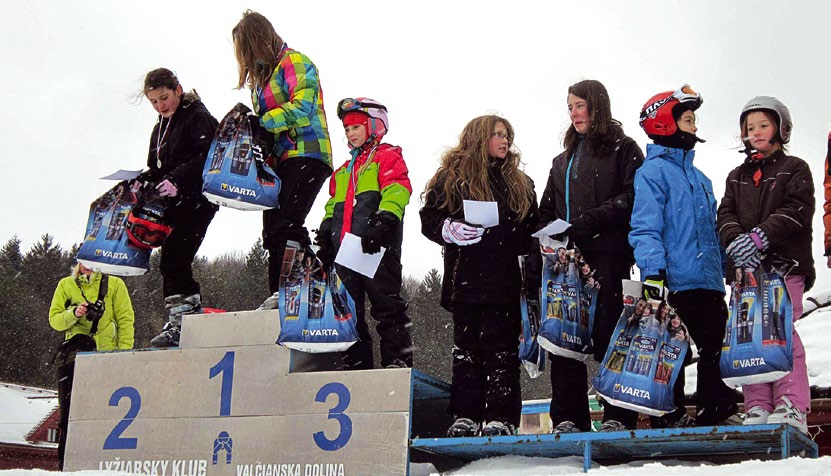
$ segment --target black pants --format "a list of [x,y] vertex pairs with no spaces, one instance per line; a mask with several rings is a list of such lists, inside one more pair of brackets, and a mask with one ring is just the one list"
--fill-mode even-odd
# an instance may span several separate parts
[[673,388],[673,401],[677,409],[660,417],[650,416],[650,428],[664,428],[669,427],[680,420],[683,416],[687,414],[685,403],[686,398],[684,389],[685,387],[685,373],[684,368],[691,363],[693,350],[689,349],[683,361],[683,366],[679,373]]
[[736,395],[721,379],[719,365],[728,314],[723,292],[701,289],[669,293],[668,301],[686,325],[698,350],[699,358],[697,365],[698,374],[696,390],[697,416],[696,420],[699,426],[716,425],[737,411]]
[[290,240],[299,242],[301,247],[311,244],[308,231],[303,225],[325,180],[331,176],[332,170],[328,165],[317,159],[302,157],[286,159],[278,164],[275,171],[282,182],[278,200],[278,208],[263,211],[263,247],[269,252],[268,263],[268,271],[269,289],[272,294],[279,289],[279,278],[286,242]]
[[505,304],[476,304],[455,302],[453,306],[454,340],[450,406],[449,410],[456,418],[465,417],[477,422],[488,421],[499,421],[519,425],[522,404],[521,397],[518,335],[521,328],[519,303]]
[[[592,339],[595,360],[602,361],[623,308],[621,280],[630,278],[631,265],[627,257],[610,254],[596,254],[583,253],[583,257],[595,271],[594,275],[600,285],[598,292]],[[588,378],[586,365],[576,360],[550,354],[552,397],[550,412],[553,427],[564,421],[571,421],[582,431],[590,431],[591,427],[590,411],[588,401]],[[603,420],[617,420],[633,430],[637,422],[637,412],[613,406],[607,402],[604,408]]]
[[59,436],[58,449],[59,469],[63,471],[65,450],[67,439],[68,421],[70,406],[71,394],[74,377],[74,371],[75,363],[74,361],[62,366],[57,369],[58,385],[58,394],[60,415],[59,426]]
[[383,258],[373,280],[337,264],[337,272],[356,304],[357,318],[356,323],[359,340],[344,352],[343,360],[345,370],[370,369],[374,368],[372,344],[372,340],[365,314],[365,299],[368,298],[371,306],[370,314],[377,323],[376,328],[380,338],[381,367],[388,365],[395,359],[403,361],[408,367],[412,367],[413,360],[412,341],[409,328],[411,324],[406,312],[407,304],[400,295],[402,283],[402,267],[400,261],[400,249],[389,249]]
[[170,209],[171,220],[174,230],[161,247],[160,271],[163,279],[163,295],[166,297],[177,294],[190,295],[200,293],[200,284],[193,278],[192,264],[209,226],[218,208],[204,199],[200,199],[195,205],[184,204]]

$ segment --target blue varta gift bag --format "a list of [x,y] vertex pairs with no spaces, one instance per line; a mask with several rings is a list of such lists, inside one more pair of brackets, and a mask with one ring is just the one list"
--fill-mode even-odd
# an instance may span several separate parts
[[77,261],[94,271],[117,276],[133,276],[145,274],[149,269],[150,250],[136,247],[130,242],[127,231],[129,214],[138,200],[137,194],[132,192],[127,182],[122,181],[91,203],[84,240],[78,252]]
[[594,272],[576,248],[568,249],[567,242],[561,242],[544,236],[539,239],[543,261],[541,299],[541,322],[538,340],[540,346],[553,354],[583,361],[593,356],[591,339],[599,285],[593,276]]
[[666,302],[648,301],[641,297],[642,282],[623,280],[624,310],[612,335],[612,339],[600,367],[599,375],[592,380],[592,384],[599,395],[616,406],[659,417],[676,409],[673,399],[673,388],[679,374],[683,369],[683,361],[689,347],[689,338],[687,330],[680,318]]
[[527,256],[519,257],[521,273],[523,278],[520,299],[521,322],[522,328],[520,336],[519,357],[521,363],[531,378],[537,378],[545,370],[545,352],[539,345],[537,341],[540,323],[540,307],[539,286],[529,285],[528,269],[526,265]]
[[281,328],[277,343],[292,349],[305,352],[315,353],[344,351],[358,340],[356,325],[356,312],[355,303],[335,271],[334,266],[327,270],[322,268],[322,262],[306,249],[300,248],[296,242],[289,241],[286,247],[280,279],[279,290],[277,294],[280,323]]
[[763,269],[747,270],[736,268],[736,279],[731,285],[731,296],[729,304],[729,313],[720,362],[720,371],[723,381],[732,388],[742,385],[777,381],[793,370],[793,316],[792,303],[782,276],[775,272],[767,273]]
[[249,108],[239,102],[222,120],[217,130],[206,160],[203,172],[203,195],[210,201],[219,205],[242,210],[263,210],[277,207],[280,188],[280,180],[268,163],[273,146],[273,136],[260,125],[258,116],[254,115]]

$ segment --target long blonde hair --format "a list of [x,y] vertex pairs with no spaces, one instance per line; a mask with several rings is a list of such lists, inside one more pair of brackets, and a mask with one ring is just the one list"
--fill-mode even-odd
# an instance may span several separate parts
[[245,86],[251,88],[255,86],[266,87],[277,64],[284,43],[281,37],[277,34],[270,21],[265,16],[247,9],[243,14],[242,18],[232,30],[232,34],[236,58],[238,63],[239,77],[237,89],[241,89]]
[[462,131],[459,144],[449,150],[442,156],[440,165],[434,176],[429,181],[421,198],[441,180],[443,202],[436,205],[440,209],[446,209],[453,214],[461,208],[463,199],[482,201],[493,201],[494,199],[488,179],[489,157],[489,141],[497,124],[502,123],[507,130],[510,145],[508,153],[501,166],[501,171],[508,188],[508,207],[522,219],[526,217],[531,207],[533,192],[530,180],[518,169],[521,163],[519,151],[513,145],[514,131],[510,123],[504,118],[494,115],[484,115],[471,120]]

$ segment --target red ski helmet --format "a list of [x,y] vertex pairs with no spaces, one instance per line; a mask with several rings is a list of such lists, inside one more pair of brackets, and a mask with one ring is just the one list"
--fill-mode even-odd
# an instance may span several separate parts
[[700,94],[694,91],[688,84],[684,84],[678,90],[659,93],[648,100],[641,110],[639,124],[650,138],[670,136],[674,135],[677,129],[676,120],[686,110],[695,111],[702,105],[703,99]]
[[151,249],[160,247],[173,231],[173,227],[169,225],[165,219],[165,206],[162,197],[156,196],[146,200],[144,196],[133,208],[127,218],[127,225],[126,229],[129,240],[135,246],[141,249]]
[[368,122],[367,133],[370,136],[374,134],[376,138],[380,138],[388,132],[389,126],[387,112],[387,108],[379,102],[365,97],[360,97],[356,98],[347,98],[343,99],[338,103],[337,110],[337,116],[342,122],[346,114],[352,111],[362,112],[369,116]]

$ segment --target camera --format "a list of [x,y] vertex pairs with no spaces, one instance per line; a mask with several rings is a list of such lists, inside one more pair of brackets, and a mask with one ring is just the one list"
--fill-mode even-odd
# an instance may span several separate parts
[[99,320],[102,316],[105,308],[104,301],[100,299],[93,303],[88,303],[87,308],[87,312],[85,316],[87,320],[91,321],[95,321]]

